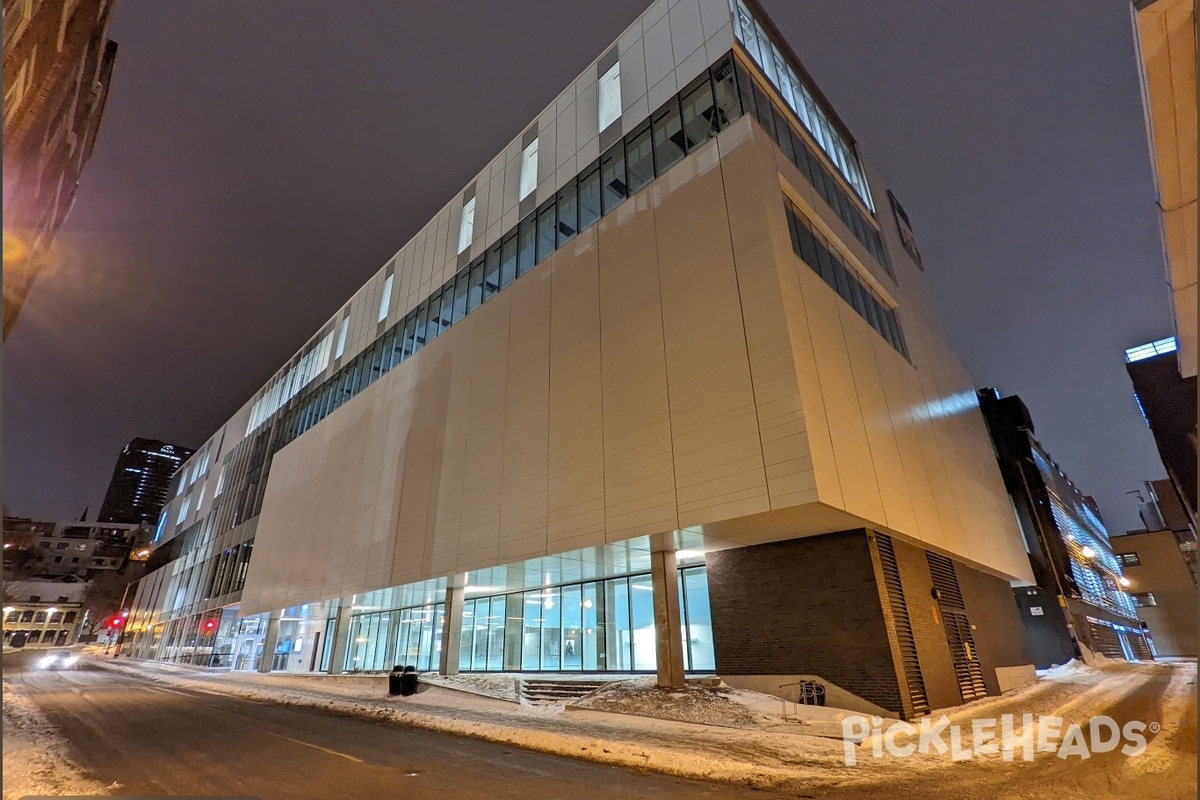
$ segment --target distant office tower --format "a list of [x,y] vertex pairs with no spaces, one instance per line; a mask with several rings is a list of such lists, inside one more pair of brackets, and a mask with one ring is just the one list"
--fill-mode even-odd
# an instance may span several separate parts
[[6,340],[37,276],[55,257],[51,244],[73,204],[81,173],[91,156],[108,93],[117,47],[106,35],[114,0],[76,0],[72,2],[43,2],[39,0],[3,0],[3,208],[3,336]]
[[193,454],[195,450],[155,440],[134,438],[123,450],[118,460],[98,517],[100,522],[143,523],[155,523],[167,499],[172,477],[181,464]]

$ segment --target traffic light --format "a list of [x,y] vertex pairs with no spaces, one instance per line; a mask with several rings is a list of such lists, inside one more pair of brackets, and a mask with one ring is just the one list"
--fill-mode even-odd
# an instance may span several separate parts
[[121,627],[125,624],[125,617],[120,614],[115,614],[105,619],[105,627],[111,630],[117,629]]
[[211,618],[203,622],[203,631],[205,636],[211,635],[215,632],[218,626],[218,620]]

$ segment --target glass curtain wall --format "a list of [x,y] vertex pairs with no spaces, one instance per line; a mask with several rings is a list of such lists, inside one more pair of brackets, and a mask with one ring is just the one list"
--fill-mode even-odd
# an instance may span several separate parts
[[440,662],[444,614],[444,604],[439,603],[352,615],[345,667],[348,672],[390,671],[395,665],[413,666],[420,671],[437,670]]
[[[522,592],[467,599],[464,604],[459,671],[544,671],[555,672],[652,671],[656,669],[656,644],[651,576],[644,574],[603,580],[539,588]],[[706,568],[699,565],[678,570],[686,669],[693,671],[710,671],[715,668]]]

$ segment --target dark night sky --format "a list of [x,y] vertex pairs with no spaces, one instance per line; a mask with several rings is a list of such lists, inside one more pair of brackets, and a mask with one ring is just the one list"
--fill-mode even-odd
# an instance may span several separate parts
[[[436,3],[197,0],[119,0],[110,35],[121,44],[114,83],[97,148],[62,236],[67,264],[38,282],[4,353],[4,501],[14,513],[51,518],[96,511],[121,445],[138,435],[197,446],[255,391],[296,348],[648,5],[648,0],[554,3],[534,0],[462,4]],[[1123,368],[1123,348],[1171,334],[1127,0],[1008,0],[986,4],[944,0],[764,0],[770,13],[859,141],[866,158],[897,192],[914,222],[942,323],[977,382],[1021,395],[1034,413],[1038,436],[1083,490],[1097,497],[1113,532],[1137,526],[1134,504],[1123,493],[1163,473]]]

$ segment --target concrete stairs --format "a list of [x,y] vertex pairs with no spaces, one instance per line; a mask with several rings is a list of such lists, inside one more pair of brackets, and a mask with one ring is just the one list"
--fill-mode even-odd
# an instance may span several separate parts
[[587,696],[608,683],[607,681],[522,679],[519,681],[518,694],[522,705],[564,705]]

